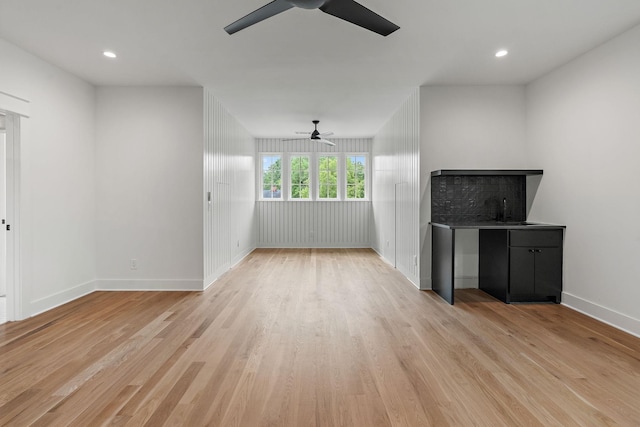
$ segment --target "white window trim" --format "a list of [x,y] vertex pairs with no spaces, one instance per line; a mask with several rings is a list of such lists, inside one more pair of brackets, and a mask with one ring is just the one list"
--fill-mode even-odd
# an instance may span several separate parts
[[[287,191],[287,200],[297,202],[304,202],[315,201],[314,186],[313,184],[315,176],[313,172],[314,157],[313,154],[315,153],[307,152],[292,152],[287,154],[286,166],[287,172],[287,180],[286,180],[288,188]],[[295,157],[307,157],[309,161],[309,198],[293,198],[292,195],[293,184],[291,181],[291,159]]]
[[[343,159],[342,153],[326,153],[322,152],[317,154],[314,164],[317,171],[316,176],[319,178],[315,181],[316,193],[316,201],[329,202],[338,202],[343,201],[342,194],[342,189],[341,178],[345,174],[341,172],[341,163],[344,163]],[[319,162],[321,157],[336,157],[337,173],[337,198],[320,198],[320,183],[319,176],[320,178]]]
[[[286,157],[285,153],[279,152],[260,152],[259,155],[259,167],[258,182],[259,180],[258,189],[258,200],[262,201],[275,202],[279,202],[283,201],[286,193],[284,188],[286,180],[284,179],[285,175],[286,163]],[[274,156],[280,156],[281,162],[281,187],[280,189],[281,197],[277,198],[264,198],[264,186],[263,177],[264,179],[263,161],[264,157],[271,157]]]
[[[370,162],[369,153],[365,152],[345,152],[343,158],[342,162],[343,172],[343,180],[342,187],[344,192],[343,194],[344,198],[342,200],[349,202],[370,201],[370,183],[371,179],[370,168]],[[346,159],[353,156],[358,157],[364,157],[365,161],[365,198],[347,198],[347,176]]]
[[[280,202],[284,201],[303,202],[366,202],[371,200],[371,157],[369,152],[258,152],[259,163],[257,166],[258,171],[257,180],[258,201]],[[305,199],[291,199],[291,179],[290,166],[291,158],[297,156],[305,156],[309,158],[310,166],[309,170],[310,176],[310,197]],[[352,198],[347,198],[347,190],[346,179],[347,175],[346,166],[346,159],[350,156],[365,157],[365,198],[360,199]],[[319,180],[319,159],[324,156],[332,156],[337,158],[338,186],[338,198],[319,198],[320,185]],[[280,156],[282,168],[281,173],[281,198],[267,198],[263,197],[263,169],[262,171],[263,158],[270,156]]]

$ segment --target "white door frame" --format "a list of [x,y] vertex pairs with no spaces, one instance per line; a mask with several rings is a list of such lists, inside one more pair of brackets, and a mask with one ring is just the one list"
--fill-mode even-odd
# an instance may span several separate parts
[[5,114],[6,136],[6,223],[3,227],[10,226],[10,231],[1,231],[6,233],[7,259],[7,321],[23,320],[23,289],[21,280],[20,221],[21,154],[20,129],[21,117],[29,117],[29,102],[23,99],[0,91],[0,110]]
[[[6,178],[6,163],[5,147],[6,119],[4,114],[0,111],[0,218],[2,218],[2,222],[0,222],[0,290],[0,296],[4,297],[6,293],[6,236],[4,232],[4,225],[6,221],[5,207],[6,199],[6,186],[5,182]],[[3,316],[6,320],[6,309],[5,307]],[[0,318],[0,322],[5,321]]]
[[6,232],[6,255],[7,275],[6,279],[7,291],[7,321],[22,320],[22,289],[20,277],[20,196],[20,116],[9,113],[6,117],[6,215],[7,224],[3,226],[11,228]]

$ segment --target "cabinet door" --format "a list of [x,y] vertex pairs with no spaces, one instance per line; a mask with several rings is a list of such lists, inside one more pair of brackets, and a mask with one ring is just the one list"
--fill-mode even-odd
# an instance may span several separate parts
[[527,296],[531,296],[535,294],[535,253],[532,248],[522,247],[512,247],[510,250],[509,275],[509,290],[511,301],[523,301],[527,299]]
[[560,298],[562,278],[562,255],[561,248],[537,248],[535,254],[535,294],[541,297],[552,297],[558,299]]

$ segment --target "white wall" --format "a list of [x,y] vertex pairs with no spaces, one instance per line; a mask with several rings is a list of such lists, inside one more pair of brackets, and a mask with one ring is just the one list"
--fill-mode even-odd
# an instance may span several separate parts
[[92,290],[96,276],[94,215],[95,211],[94,180],[94,158],[95,91],[91,85],[0,39],[0,91],[30,101],[30,118],[21,120],[22,148],[20,233],[21,237],[22,318],[53,307]]
[[[199,207],[203,209],[204,221],[204,286],[207,287],[221,275],[252,251],[256,246],[255,209],[255,140],[233,116],[205,89],[204,108],[205,133],[204,146],[204,191],[201,195]],[[207,200],[209,191],[211,195],[211,203]]]
[[[195,87],[99,87],[97,91],[96,162],[96,178],[97,272],[99,289],[203,289],[203,222],[202,205],[203,183],[203,89]],[[131,269],[131,259],[136,260],[136,269]]]
[[[537,167],[535,162],[527,162],[525,145],[525,91],[523,86],[422,86],[420,93],[420,136],[421,140],[420,157],[421,202],[420,207],[421,289],[431,289],[431,233],[428,225],[431,215],[430,172],[439,169],[505,169]],[[467,282],[477,280],[477,233],[459,233],[456,241],[457,257],[456,286],[463,286]]]
[[[371,247],[371,201],[301,201],[273,200],[263,201],[257,200],[258,247]],[[313,159],[314,153],[371,153],[371,138],[351,139],[330,138],[336,143],[335,147],[306,141],[282,141],[282,139],[257,139],[257,153],[310,153]],[[259,174],[256,178],[256,184],[259,184]],[[254,193],[254,199],[259,194]]]
[[[202,289],[223,271],[218,268],[221,254],[234,264],[255,247],[255,147],[252,138],[219,106],[212,110],[213,98],[198,87],[102,87],[98,89],[0,39],[0,92],[29,100],[30,117],[21,122],[22,139],[21,248],[22,307],[18,317],[27,317],[54,307],[97,289]],[[208,177],[222,165],[225,179],[233,185],[224,203],[213,204],[234,222],[235,234],[222,247],[217,234],[204,236],[204,226],[209,227],[214,220],[205,218],[207,207],[203,169],[208,165]],[[208,144],[204,162],[205,118],[207,125]],[[131,260],[135,260],[136,269],[131,269]]]
[[420,92],[417,88],[393,116],[381,129],[375,137],[372,151],[373,155],[373,201],[374,235],[372,241],[373,248],[385,259],[418,286],[420,277],[418,260],[420,252],[419,239],[420,175],[419,163],[420,159]]
[[564,254],[564,283],[563,302],[640,336],[640,223],[638,219],[640,211],[639,183],[640,175],[640,25],[529,85],[527,91],[528,152],[531,166],[544,168],[544,175],[530,214],[530,218],[567,224]]

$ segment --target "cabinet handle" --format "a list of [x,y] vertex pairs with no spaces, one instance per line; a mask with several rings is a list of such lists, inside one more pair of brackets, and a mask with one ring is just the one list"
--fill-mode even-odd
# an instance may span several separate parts
[[543,251],[539,249],[535,251],[538,253],[541,253]]
[[535,253],[535,250],[533,249],[529,249],[528,252],[531,253]]

